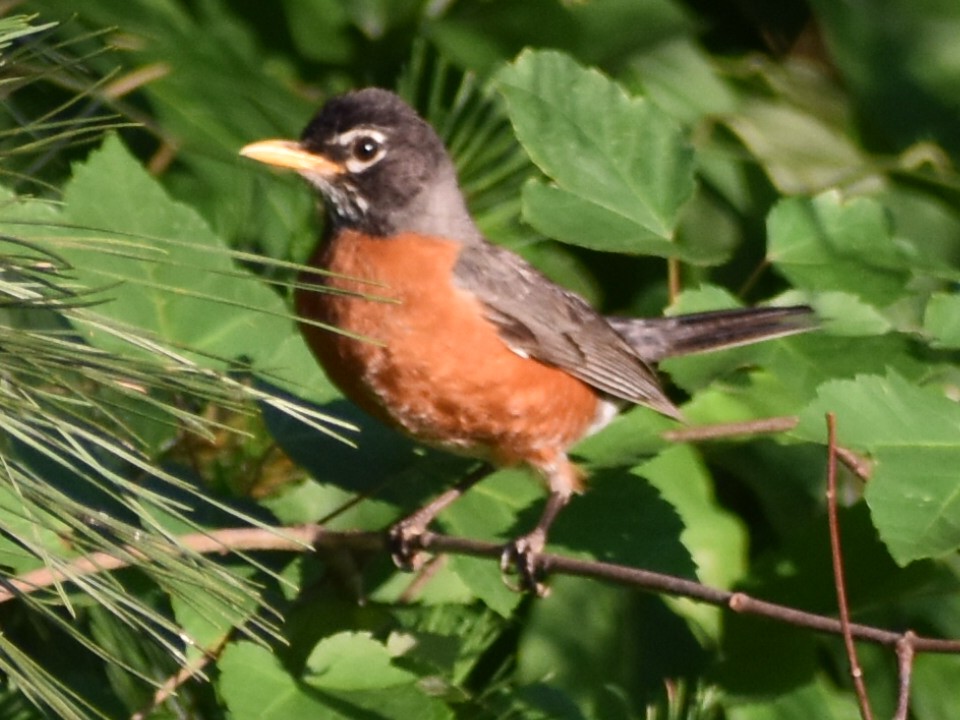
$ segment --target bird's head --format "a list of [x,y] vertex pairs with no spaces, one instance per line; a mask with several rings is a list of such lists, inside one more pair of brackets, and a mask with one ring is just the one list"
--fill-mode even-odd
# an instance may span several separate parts
[[386,237],[403,232],[418,232],[464,240],[472,239],[477,232],[467,212],[457,181],[454,167],[442,142],[431,126],[397,95],[378,88],[368,88],[336,97],[328,101],[307,125],[299,141],[267,140],[253,143],[242,148],[241,154],[257,161],[294,170],[310,182],[322,195],[334,228],[352,228],[369,234]]

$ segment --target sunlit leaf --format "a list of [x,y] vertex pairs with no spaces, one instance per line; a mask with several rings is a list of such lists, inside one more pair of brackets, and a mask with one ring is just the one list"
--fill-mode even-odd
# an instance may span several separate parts
[[555,185],[532,182],[524,190],[524,218],[549,237],[595,249],[669,256],[678,254],[672,240],[680,208],[693,192],[693,155],[678,125],[648,100],[630,97],[622,87],[596,70],[585,69],[566,55],[548,51],[524,53],[497,76],[498,86],[505,98],[517,135],[533,161]]
[[813,198],[794,197],[780,201],[768,218],[768,258],[774,266],[800,288],[819,291],[843,291],[851,293],[872,304],[882,307],[905,295],[909,264],[904,254],[895,244],[882,206],[876,201],[865,198],[845,199],[835,192],[828,192]]
[[826,412],[836,414],[838,442],[846,447],[867,453],[874,465],[865,494],[879,532],[895,559],[904,564],[912,560],[943,555],[960,547],[960,482],[955,470],[960,462],[960,406],[932,389],[917,387],[892,372],[884,376],[867,375],[825,383],[820,389],[814,402],[803,412],[797,433],[802,437],[823,442]]

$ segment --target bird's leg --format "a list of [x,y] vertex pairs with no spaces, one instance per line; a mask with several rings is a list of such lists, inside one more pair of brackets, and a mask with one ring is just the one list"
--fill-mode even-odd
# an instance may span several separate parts
[[515,539],[506,545],[500,559],[501,571],[505,574],[515,568],[519,581],[515,589],[523,591],[531,591],[542,597],[547,595],[548,589],[539,576],[537,561],[545,546],[549,530],[559,513],[568,503],[571,495],[570,491],[552,490],[549,495],[543,513],[532,531]]
[[580,470],[563,453],[553,457],[551,462],[537,467],[546,477],[550,493],[541,516],[533,530],[506,545],[501,556],[501,571],[505,574],[512,569],[516,569],[519,579],[517,590],[532,591],[539,596],[546,596],[548,589],[539,576],[538,557],[545,547],[549,530],[562,509],[567,505],[573,493],[581,491],[583,487],[583,477]]
[[423,565],[423,559],[415,544],[416,539],[422,534],[437,515],[458,499],[477,483],[492,472],[491,466],[483,463],[472,471],[455,485],[424,506],[397,522],[388,529],[388,545],[393,561],[401,570],[416,571]]

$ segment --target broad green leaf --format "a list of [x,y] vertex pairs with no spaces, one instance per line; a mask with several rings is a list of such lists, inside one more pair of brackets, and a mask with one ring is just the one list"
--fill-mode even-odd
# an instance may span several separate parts
[[[762,369],[749,369],[716,379],[705,389],[698,384],[690,387],[695,396],[682,408],[688,420],[700,423],[718,423],[772,416],[792,415],[801,411],[813,398],[822,383],[839,378],[851,378],[862,373],[883,373],[889,368],[910,379],[920,378],[928,372],[928,366],[916,358],[909,337],[892,333],[881,336],[847,337],[830,335],[825,332],[812,332],[746,348],[760,365]],[[701,357],[681,358],[664,364],[672,372],[678,366],[699,372],[710,367],[711,355]],[[698,375],[677,374],[675,378],[683,388],[688,379],[698,379]]]
[[[442,514],[439,519],[441,526],[450,533],[475,538],[504,541],[532,529],[532,522],[529,526],[521,525],[519,518],[524,508],[531,507],[535,514],[542,505],[544,496],[531,475],[522,470],[504,470],[487,477]],[[451,565],[467,587],[490,608],[506,618],[516,609],[522,597],[505,585],[497,563],[488,560],[453,555]]]
[[833,686],[831,681],[824,677],[817,677],[812,679],[805,685],[794,688],[775,697],[758,699],[750,701],[735,701],[728,707],[727,714],[730,720],[810,720],[814,718],[818,720],[857,720],[860,716],[855,698],[849,694],[841,694]]
[[446,7],[430,23],[429,37],[452,62],[484,76],[488,74],[524,48],[547,47],[572,51],[587,62],[605,66],[620,66],[637,55],[641,48],[646,51],[689,27],[690,19],[680,6],[660,0],[610,0],[582,3],[558,3],[553,0],[493,0],[481,3],[455,3]]
[[785,195],[805,193],[813,194],[852,180],[859,180],[867,161],[862,152],[840,128],[830,126],[820,118],[787,104],[782,99],[778,102],[754,101],[746,103],[736,112],[724,118],[726,124],[758,159],[778,189]]
[[954,349],[960,348],[960,295],[941,293],[935,293],[930,299],[925,310],[924,319],[924,330],[932,336],[935,346],[940,347]]
[[930,655],[915,664],[911,681],[911,709],[914,717],[924,720],[934,720],[951,717],[956,709],[954,694],[957,680],[960,675],[960,657],[953,655]]
[[736,111],[737,97],[732,87],[723,80],[715,65],[701,47],[690,36],[678,36],[656,45],[635,60],[635,75],[645,92],[662,108],[689,125],[697,123],[706,115],[725,115]]
[[520,141],[536,165],[556,184],[528,183],[524,191],[524,216],[536,229],[562,241],[609,251],[670,256],[680,253],[672,242],[680,210],[693,192],[693,155],[677,123],[644,98],[631,98],[622,87],[595,70],[584,68],[562,53],[527,51],[497,75],[498,86],[507,101],[509,114]]
[[[681,541],[684,528],[683,519],[669,501],[662,496],[658,488],[642,476],[642,468],[626,470],[612,468],[595,470],[589,475],[585,492],[574,497],[557,520],[551,532],[550,543],[563,553],[690,577],[695,577],[696,569],[688,548]],[[528,512],[526,516],[531,528],[536,515]]]
[[[110,138],[82,164],[77,166],[64,194],[64,227],[46,227],[46,245],[73,265],[75,277],[86,287],[103,289],[100,296],[108,300],[95,308],[97,315],[153,335],[165,344],[228,361],[250,357],[255,368],[283,380],[283,385],[315,400],[328,399],[336,395],[299,337],[289,312],[277,295],[250,273],[237,267],[226,248],[194,210],[170,199],[115,137]],[[94,327],[85,328],[90,341],[112,351],[132,352],[129,345]]]
[[567,243],[596,250],[653,255],[668,257],[678,254],[678,246],[671,241],[638,231],[637,220],[614,212],[591,199],[583,197],[580,193],[531,179],[523,186],[522,201],[523,218],[546,236]]
[[547,600],[532,605],[522,627],[517,656],[517,681],[521,683],[544,682],[561,691],[576,703],[583,715],[571,713],[561,706],[554,706],[547,716],[551,718],[596,718],[623,720],[640,717],[630,708],[642,708],[650,696],[645,694],[662,678],[682,676],[697,672],[696,666],[702,659],[699,646],[686,623],[669,609],[660,598],[650,594],[625,592],[624,588],[600,584],[576,577],[558,577],[553,584],[553,592]]
[[[230,644],[222,654],[217,664],[220,675],[218,690],[233,720],[288,720],[292,718],[323,717],[329,709],[323,699],[302,685],[283,668],[278,657],[265,648],[251,642],[244,641]],[[341,715],[326,715],[335,718]]]
[[836,380],[823,385],[812,403],[804,411],[795,434],[805,439],[824,442],[825,413],[832,412],[836,415],[838,443],[870,455],[875,467],[864,492],[879,533],[895,559],[902,564],[921,558],[941,556],[960,547],[960,448],[960,405],[932,389],[917,387],[891,371],[886,376],[864,375],[851,380]]
[[[732,513],[720,506],[713,492],[712,479],[702,461],[690,445],[678,445],[670,448],[637,469],[677,511],[684,527],[679,539],[689,551],[697,568],[697,577],[704,583],[715,587],[730,588],[746,569],[747,538],[744,526]],[[700,604],[684,602],[684,613],[693,617],[716,639],[719,633],[719,610]]]
[[573,448],[572,457],[588,469],[591,474],[599,468],[617,468],[634,467],[647,461],[667,446],[660,433],[677,426],[677,422],[647,408],[635,407],[626,409],[601,431],[584,439]]
[[697,192],[681,210],[676,233],[676,243],[682,249],[681,254],[685,262],[693,266],[705,266],[720,265],[730,258],[735,249],[743,240],[743,231],[738,214],[732,209],[726,201],[719,199],[713,192]]
[[476,663],[481,660],[505,630],[513,625],[515,618],[505,618],[475,602],[448,603],[429,608],[426,612],[401,613],[403,628],[392,632],[385,643],[392,656],[403,655],[404,666],[421,668],[421,672],[432,679],[434,672],[441,671],[448,675],[455,685],[467,680]]
[[912,380],[922,377],[929,371],[928,366],[916,358],[911,340],[907,335],[892,333],[878,336],[848,337],[829,334],[825,331],[815,331],[770,344],[770,353],[765,356],[765,366],[801,403],[809,401],[822,383],[839,378],[851,378],[860,374],[880,374],[891,368],[900,375]]
[[[674,509],[644,480],[623,470],[603,468],[605,464],[636,461],[650,456],[652,447],[661,447],[663,442],[651,435],[648,442],[626,449],[621,446],[623,437],[636,438],[636,424],[624,418],[613,425],[614,438],[621,438],[620,454],[608,447],[619,443],[615,440],[603,441],[604,432],[587,441],[577,453],[591,464],[586,491],[573,499],[560,515],[550,533],[548,550],[692,576],[695,570],[688,551],[680,542],[681,524]],[[536,479],[524,470],[504,470],[484,480],[442,514],[439,519],[445,530],[458,535],[506,541],[532,530],[542,512],[545,496]],[[452,565],[466,585],[491,608],[506,616],[514,610],[520,596],[506,588],[496,562],[456,556],[451,559]],[[641,411],[636,414],[639,423],[647,414]],[[658,427],[659,419],[649,425],[653,431]]]
[[883,207],[876,201],[868,198],[843,199],[838,192],[826,192],[814,198],[794,197],[781,200],[768,216],[768,260],[798,288],[815,291],[841,291],[853,294],[870,304],[883,308],[905,294],[909,275],[907,259],[894,242]]
[[853,293],[837,291],[826,291],[802,298],[813,307],[817,318],[824,332],[841,336],[871,336],[882,335],[893,329],[892,323],[874,306],[865,302]]
[[366,690],[413,683],[416,679],[416,675],[393,664],[391,656],[385,646],[373,639],[371,633],[343,632],[326,638],[317,644],[307,660],[306,680],[312,686],[329,689],[350,690]]
[[[449,608],[476,605],[477,595],[463,581],[460,567],[453,561],[454,557],[450,556],[451,562],[441,562],[438,567],[431,568],[430,582],[416,587],[416,602],[424,607],[445,607]],[[376,587],[371,589],[366,599],[373,602],[389,605],[406,602],[411,588],[419,580],[417,575],[391,568],[394,572]],[[505,608],[504,613],[497,613],[501,617],[509,617]],[[384,565],[392,563],[389,559],[385,559]]]
[[[295,678],[284,669],[276,655],[261,646],[248,642],[240,642],[231,645],[225,650],[218,663],[220,673],[219,690],[234,720],[287,720],[291,718],[321,718],[332,720],[353,720],[358,717],[375,717],[387,720],[407,720],[413,717],[429,720],[446,720],[454,716],[443,703],[424,694],[412,681],[397,685],[398,672],[410,679],[412,675],[391,666],[385,675],[382,667],[351,665],[357,674],[357,680],[370,680],[368,689],[351,690],[323,686],[310,671],[304,679]],[[371,641],[359,634],[351,639],[359,639],[361,657]]]

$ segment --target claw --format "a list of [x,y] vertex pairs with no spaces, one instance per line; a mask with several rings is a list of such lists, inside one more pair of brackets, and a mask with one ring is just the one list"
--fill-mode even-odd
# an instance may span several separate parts
[[402,570],[412,572],[420,570],[426,562],[424,555],[420,550],[418,540],[435,517],[471,487],[491,472],[488,465],[480,465],[458,482],[456,486],[447,490],[428,504],[391,526],[387,532],[387,544],[395,565]]
[[387,533],[387,541],[393,562],[399,569],[409,572],[415,572],[421,569],[426,562],[424,554],[419,550],[418,540],[423,533],[425,529],[421,523],[413,522],[409,517],[391,526]]
[[[500,558],[500,568],[503,575],[505,584],[511,589],[520,592],[533,592],[539,597],[546,597],[549,593],[549,589],[542,581],[539,563],[539,557],[545,545],[545,534],[539,530],[535,530],[529,534],[522,536],[507,544],[504,548]],[[519,581],[514,583],[507,577],[515,571]]]

